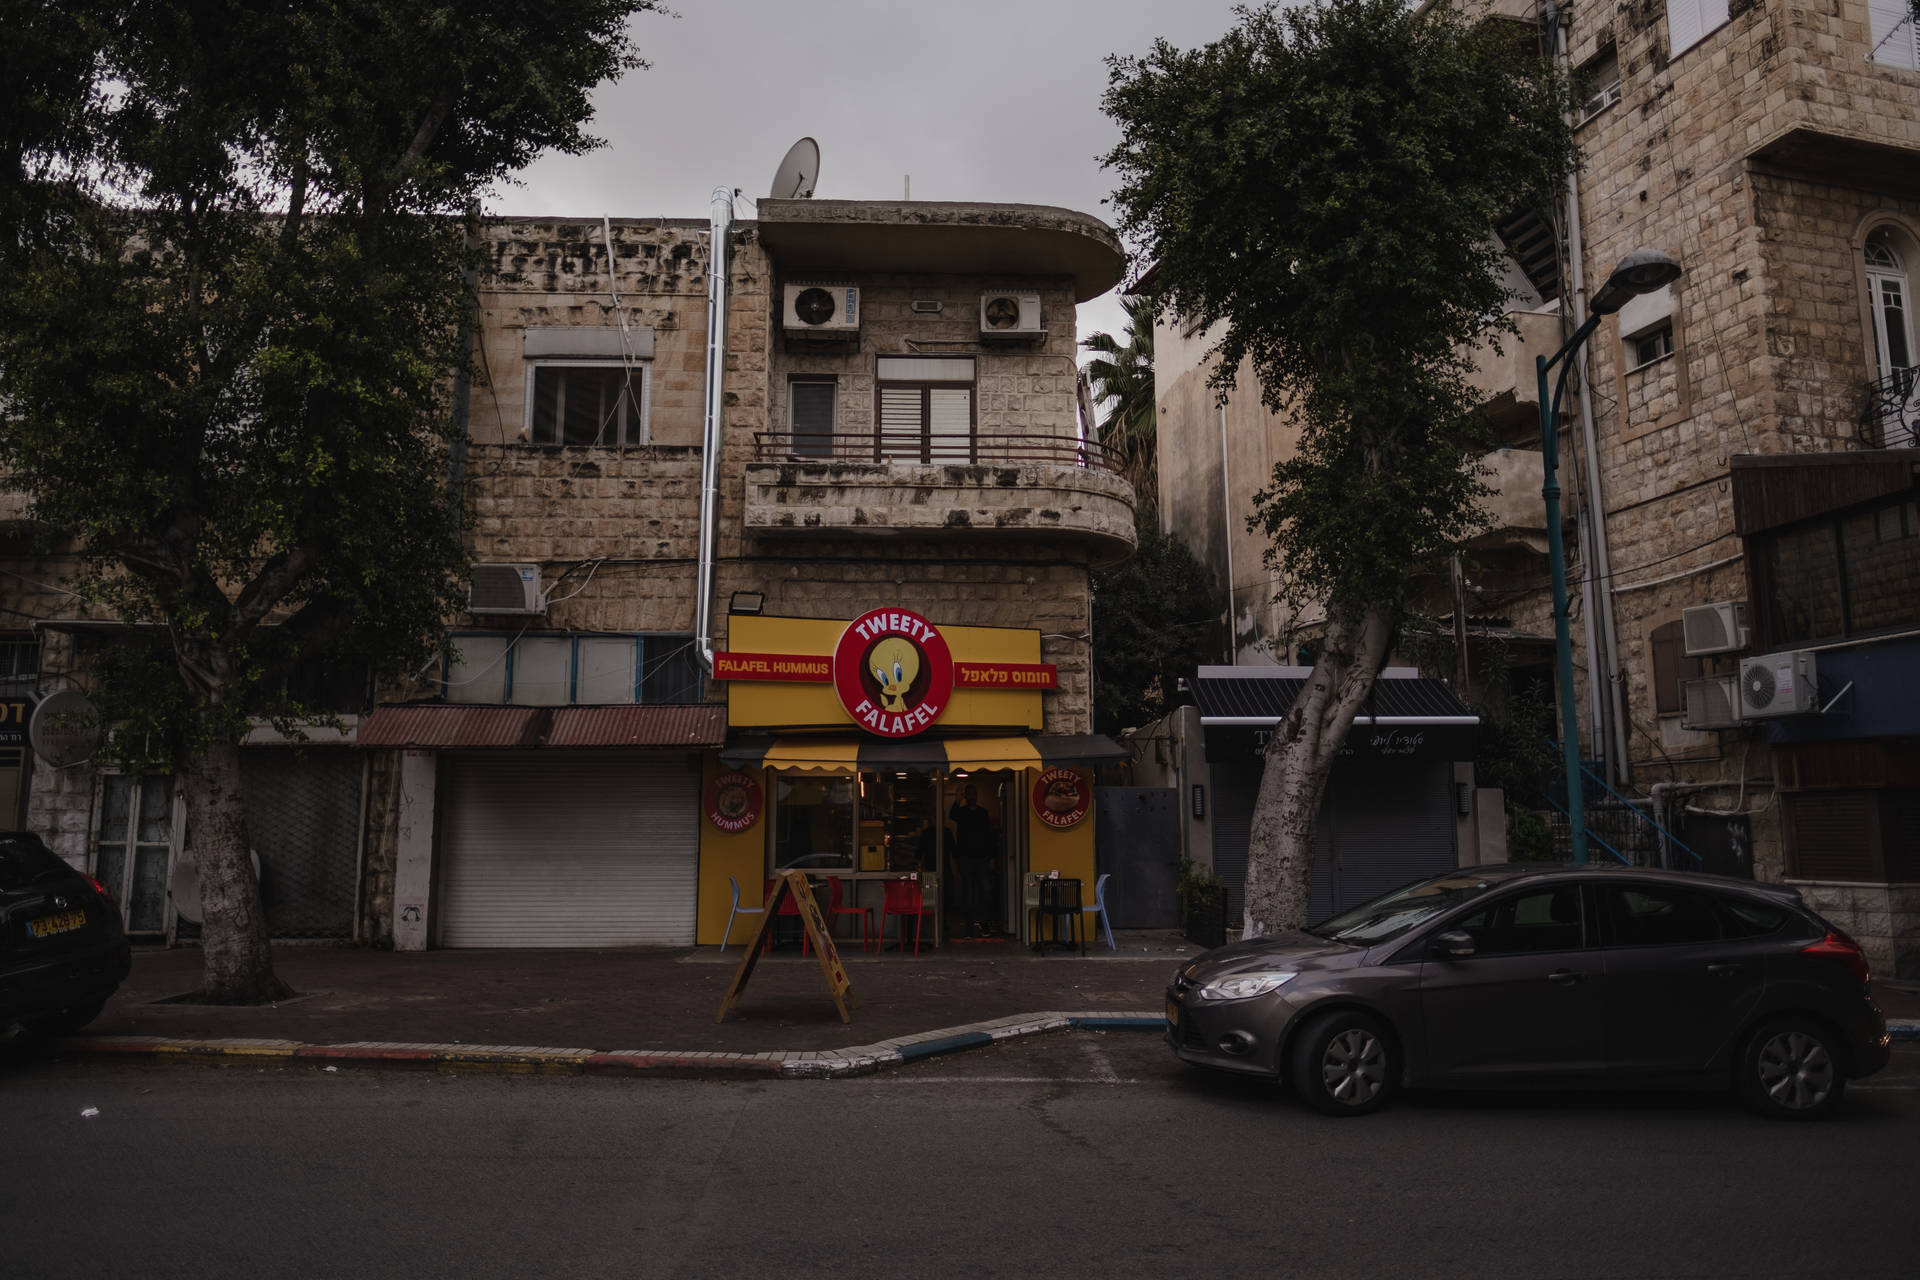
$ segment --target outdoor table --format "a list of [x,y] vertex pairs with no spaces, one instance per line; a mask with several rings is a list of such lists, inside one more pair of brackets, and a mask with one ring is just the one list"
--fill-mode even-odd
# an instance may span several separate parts
[[[1044,954],[1048,946],[1056,945],[1070,950],[1077,943],[1082,955],[1086,955],[1082,903],[1082,882],[1077,878],[1047,878],[1038,879],[1038,903],[1032,910],[1031,929],[1034,949]],[[1063,919],[1070,919],[1073,942],[1063,938],[1060,924]],[[1053,937],[1050,941],[1045,935],[1043,921],[1049,917],[1054,920]]]

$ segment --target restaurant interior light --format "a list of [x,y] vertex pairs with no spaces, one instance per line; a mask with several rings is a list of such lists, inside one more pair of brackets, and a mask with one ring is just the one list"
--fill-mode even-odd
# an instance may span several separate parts
[[753,591],[741,591],[732,593],[729,605],[729,613],[734,615],[757,616],[762,614],[765,601],[764,593]]

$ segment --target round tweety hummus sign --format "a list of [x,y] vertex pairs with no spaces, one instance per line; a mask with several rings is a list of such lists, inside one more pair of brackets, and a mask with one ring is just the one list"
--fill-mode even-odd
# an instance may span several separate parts
[[938,720],[951,698],[955,680],[954,662],[947,642],[930,622],[910,610],[891,608],[873,610],[850,623],[836,644],[832,660],[832,675],[839,701],[853,720],[868,731],[888,738],[903,738],[922,732]]

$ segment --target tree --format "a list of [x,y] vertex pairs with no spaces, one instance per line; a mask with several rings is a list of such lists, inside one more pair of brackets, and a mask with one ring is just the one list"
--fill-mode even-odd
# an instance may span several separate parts
[[1225,602],[1210,570],[1179,537],[1161,531],[1153,509],[1143,504],[1136,515],[1137,549],[1129,559],[1093,575],[1093,630],[1096,637],[1093,678],[1097,730],[1107,734],[1156,719],[1174,708],[1178,679],[1192,674],[1198,665],[1218,659],[1223,648]]
[[1123,232],[1158,266],[1161,305],[1201,326],[1224,325],[1214,382],[1224,396],[1242,359],[1250,359],[1266,404],[1298,425],[1298,454],[1278,464],[1248,523],[1266,534],[1288,603],[1324,610],[1325,634],[1305,688],[1270,741],[1250,839],[1245,928],[1249,937],[1305,923],[1312,827],[1330,768],[1386,657],[1406,600],[1408,572],[1468,533],[1484,488],[1469,461],[1489,446],[1467,380],[1470,344],[1499,331],[1506,302],[1492,225],[1512,208],[1548,206],[1574,162],[1564,87],[1548,60],[1501,22],[1479,22],[1445,6],[1414,13],[1399,0],[1325,0],[1303,8],[1238,10],[1238,25],[1215,43],[1184,53],[1160,41],[1144,58],[1112,58],[1105,106],[1124,136],[1104,160],[1120,177],[1115,199]]
[[656,0],[550,0],[542,5],[376,0],[264,5],[235,0],[73,0],[18,5],[32,81],[9,84],[5,104],[32,106],[0,127],[0,460],[38,522],[82,558],[76,590],[163,646],[129,643],[102,658],[99,698],[120,726],[109,747],[122,761],[180,773],[204,902],[205,999],[249,1003],[279,994],[243,824],[237,743],[258,717],[289,726],[314,715],[294,674],[315,664],[362,664],[379,676],[419,663],[458,601],[463,504],[447,492],[450,391],[473,301],[461,214],[482,191],[547,149],[586,150],[590,89],[638,64],[626,23]]
[[1136,296],[1123,299],[1128,321],[1126,332],[1120,340],[1104,332],[1093,333],[1080,344],[1097,355],[1082,367],[1089,381],[1094,405],[1107,407],[1098,428],[1100,444],[1132,486],[1140,503],[1149,507],[1157,502],[1156,413],[1153,356],[1154,309],[1151,299]]

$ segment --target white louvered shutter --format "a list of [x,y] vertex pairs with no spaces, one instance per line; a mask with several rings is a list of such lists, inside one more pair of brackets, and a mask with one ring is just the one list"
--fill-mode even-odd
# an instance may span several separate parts
[[1701,41],[1705,36],[1726,23],[1729,17],[1728,0],[1667,0],[1669,47],[1669,57],[1674,58]]
[[972,387],[937,387],[930,390],[929,427],[931,457],[934,462],[965,463],[973,461],[972,438]]
[[1920,27],[1905,0],[1867,0],[1869,15],[1869,35],[1872,60],[1879,65],[1920,71],[1920,35],[1915,30]]
[[923,455],[924,388],[884,386],[880,388],[879,456],[881,460],[920,461]]

